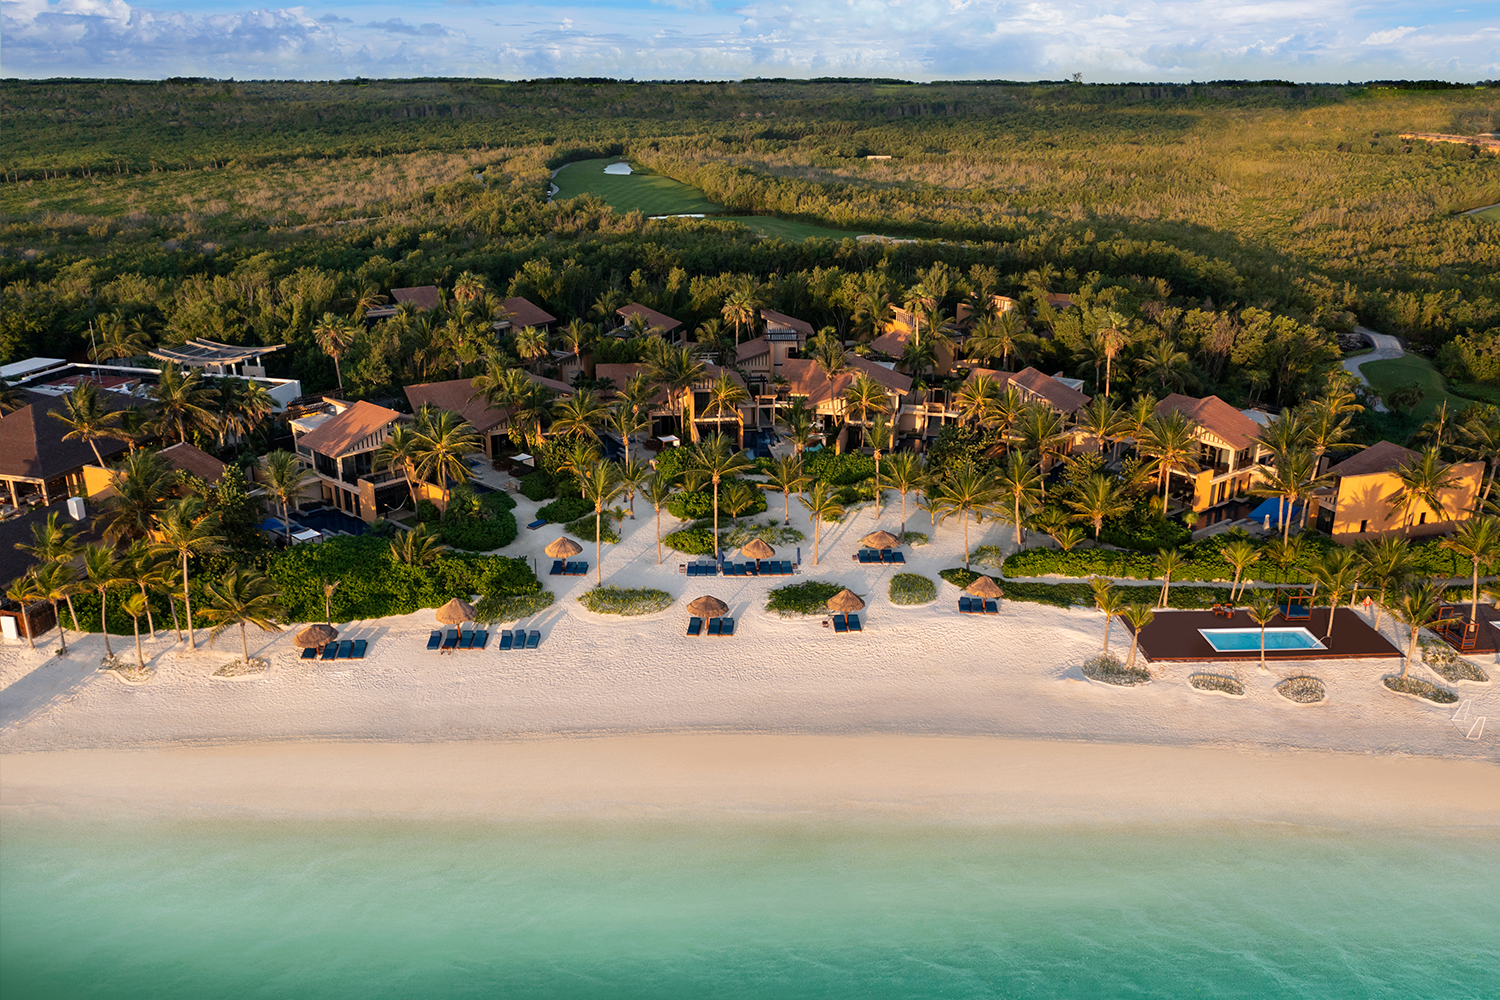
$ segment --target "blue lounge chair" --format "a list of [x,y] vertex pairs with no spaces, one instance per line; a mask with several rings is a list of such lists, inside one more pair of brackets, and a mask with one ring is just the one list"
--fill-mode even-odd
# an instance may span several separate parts
[[368,644],[367,640],[363,639],[353,641],[350,659],[364,659]]
[[489,634],[487,630],[477,630],[474,634],[472,648],[478,649],[482,649],[486,648]]
[[711,618],[708,623],[707,634],[711,636],[717,636],[722,634],[722,618]]
[[550,523],[545,519],[538,519],[527,524],[527,530],[536,530]]
[[794,575],[795,570],[793,562],[789,560],[785,561],[782,561],[782,575]]
[[858,561],[862,564],[867,564],[870,562],[869,551],[864,549],[859,549],[857,555]]
[[549,575],[554,576],[563,575],[565,571],[565,562],[562,560],[555,560],[552,565]]
[[892,563],[895,561],[892,550],[888,548],[884,548],[880,550],[880,560],[882,564]]
[[577,575],[584,576],[588,574],[590,565],[587,561],[577,563],[578,569]]
[[695,563],[690,563],[687,568],[687,575],[690,577],[698,577],[701,573],[701,567]]
[[336,659],[345,659],[349,658],[352,650],[352,640],[341,640],[338,644]]
[[893,550],[890,562],[897,564],[905,564],[906,560],[905,561],[904,553],[898,550]]
[[502,650],[509,650],[512,648],[513,638],[512,633],[508,630],[502,630],[500,633],[500,643],[499,648]]
[[459,634],[456,630],[448,632],[444,639],[441,647],[442,651],[450,651],[456,648],[460,638]]
[[698,617],[690,617],[686,631],[686,635],[695,637],[701,635],[703,624],[702,618]]
[[514,632],[514,637],[512,649],[517,650],[524,650],[526,647],[526,631],[523,629],[516,629]]
[[745,573],[746,575],[758,577],[760,574],[760,564],[757,562],[747,562],[745,565]]
[[983,608],[985,614],[999,614],[998,602],[995,600],[985,600]]
[[726,636],[732,636],[734,633],[735,619],[731,617],[726,617],[722,619],[721,630],[721,635]]
[[300,659],[306,660],[315,659],[318,655],[318,648],[309,646],[303,649]]
[[440,648],[443,638],[443,634],[441,630],[435,630],[431,632],[427,645],[427,650],[436,650]]
[[862,627],[859,615],[851,613],[846,616],[846,621],[847,627],[850,632],[862,632]]
[[833,626],[836,633],[843,633],[848,631],[848,627],[846,619],[843,614],[835,614],[833,617]]
[[960,613],[972,613],[971,605],[972,601],[970,597],[966,596],[961,596],[958,601],[958,609]]
[[471,648],[474,640],[474,633],[471,631],[464,631],[461,634],[456,648],[466,650]]
[[541,633],[537,630],[531,630],[528,635],[526,645],[526,649],[537,649],[541,640]]
[[326,645],[323,649],[321,660],[326,661],[331,661],[337,658],[338,646],[338,642],[333,642]]

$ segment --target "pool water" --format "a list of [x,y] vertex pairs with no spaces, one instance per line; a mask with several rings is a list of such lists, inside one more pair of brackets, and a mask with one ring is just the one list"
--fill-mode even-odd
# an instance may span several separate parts
[[326,532],[340,531],[352,535],[362,535],[368,530],[365,522],[360,519],[336,510],[323,510],[296,512],[291,519],[303,526]]
[[[1261,629],[1199,629],[1200,633],[1217,652],[1242,651],[1259,651],[1261,647]],[[1325,645],[1306,629],[1300,628],[1268,628],[1264,630],[1266,650],[1325,649]]]

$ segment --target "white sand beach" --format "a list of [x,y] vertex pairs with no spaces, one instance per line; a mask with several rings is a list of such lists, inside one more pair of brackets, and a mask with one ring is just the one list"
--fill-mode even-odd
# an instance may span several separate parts
[[[6,803],[112,796],[149,803],[145,773],[161,774],[159,791],[218,809],[349,794],[349,809],[382,798],[359,774],[379,774],[419,809],[514,808],[532,791],[555,789],[559,802],[584,803],[635,767],[623,765],[671,734],[685,789],[718,789],[703,802],[740,802],[734,783],[709,780],[713,760],[745,771],[743,802],[807,803],[878,801],[913,801],[952,784],[956,810],[1025,791],[1043,813],[1057,774],[1090,768],[1090,795],[1117,784],[1164,809],[1208,788],[1221,810],[1258,799],[1215,789],[1255,787],[1280,802],[1328,800],[1322,785],[1297,793],[1265,760],[1300,761],[1309,750],[1339,769],[1351,754],[1464,760],[1463,779],[1412,799],[1414,811],[1493,821],[1500,724],[1473,741],[1454,710],[1388,692],[1378,678],[1400,669],[1398,660],[1322,661],[1240,667],[1247,694],[1238,699],[1196,691],[1185,679],[1202,664],[1153,664],[1153,683],[1129,690],[1085,680],[1079,665],[1099,648],[1104,622],[1096,613],[1011,602],[994,618],[957,615],[957,588],[940,582],[938,602],[925,607],[892,607],[886,596],[891,567],[859,566],[849,555],[873,528],[899,529],[897,508],[876,520],[865,511],[825,530],[823,566],[812,567],[810,539],[802,544],[803,578],[840,581],[866,597],[863,634],[839,636],[815,619],[783,619],[765,612],[765,593],[786,579],[689,579],[676,571],[682,557],[669,551],[657,569],[651,518],[623,522],[625,541],[604,551],[607,583],[665,588],[680,600],[667,612],[633,619],[593,615],[575,600],[595,579],[542,577],[559,601],[526,625],[544,634],[537,650],[434,653],[424,649],[433,613],[338,624],[345,637],[370,639],[369,656],[360,662],[300,661],[290,635],[251,632],[251,653],[272,661],[266,674],[226,681],[211,674],[240,653],[236,632],[191,654],[167,632],[148,645],[155,677],[135,687],[98,668],[103,638],[74,635],[67,657],[56,656],[55,631],[33,652],[14,644],[0,650],[0,747]],[[725,600],[740,624],[733,638],[686,637],[683,603],[705,592]],[[961,561],[962,531],[951,521],[930,545],[908,550],[908,570],[930,576]],[[1272,690],[1280,678],[1305,671],[1325,680],[1329,699],[1317,706],[1295,706]],[[798,739],[835,738],[868,754],[828,750],[817,780],[795,766],[771,766],[797,758]],[[1458,684],[1468,718],[1500,716],[1492,684]],[[655,785],[638,776],[636,803],[671,800],[674,771],[666,766]],[[1182,781],[1164,780],[1144,746],[1215,753],[1171,758]],[[523,533],[507,554],[538,556],[557,528]],[[1011,531],[1001,523],[971,526],[969,545],[1005,543]],[[531,778],[480,792],[463,775],[529,774]],[[938,753],[935,770],[897,773],[894,763],[914,753]],[[486,753],[534,761],[518,772],[488,766]],[[1237,759],[1263,778],[1220,783]],[[1491,777],[1490,806],[1476,808],[1475,775]],[[1130,637],[1117,623],[1111,648],[1124,657]],[[1100,764],[1133,760],[1130,781]],[[1055,762],[1017,770],[1006,761],[1021,758]],[[114,639],[116,651],[133,657],[131,639]],[[402,753],[379,744],[431,744]],[[1018,740],[1101,745],[1074,749]],[[931,530],[919,513],[908,526]],[[1016,772],[1014,787],[994,776]]]

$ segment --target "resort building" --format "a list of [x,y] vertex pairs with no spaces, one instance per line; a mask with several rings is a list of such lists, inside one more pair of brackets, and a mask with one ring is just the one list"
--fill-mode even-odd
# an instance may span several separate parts
[[[108,406],[115,399],[122,405],[143,406],[148,404],[150,391],[159,381],[160,369],[113,364],[76,363],[59,359],[34,358],[0,367],[0,378],[34,395],[63,396],[86,380],[100,389]],[[198,341],[172,349],[156,349],[150,355],[166,363],[199,370],[209,383],[218,378],[242,378],[264,388],[274,404],[274,412],[281,413],[303,393],[299,380],[267,377],[261,365],[244,363],[252,358],[259,362],[261,352],[270,353],[274,348],[228,347],[211,354],[202,346],[210,342]]]
[[402,416],[393,410],[364,401],[352,403],[325,397],[324,406],[290,421],[296,452],[301,460],[315,472],[322,501],[370,523],[407,498],[408,490],[403,472],[399,470],[375,470],[373,457]]
[[1173,472],[1173,484],[1186,483],[1175,494],[1191,512],[1200,513],[1247,495],[1252,487],[1265,478],[1265,465],[1270,461],[1271,451],[1256,440],[1262,429],[1259,422],[1215,396],[1199,398],[1174,393],[1167,396],[1156,407],[1156,414],[1181,413],[1191,421],[1199,448],[1197,473]]
[[[61,395],[32,394],[30,403],[0,417],[0,483],[6,488],[2,499],[17,508],[27,503],[47,504],[74,495],[88,495],[83,468],[98,464],[94,451],[84,440],[62,440],[70,429],[50,413],[64,411]],[[101,439],[94,443],[106,461],[126,450],[125,442],[115,439]],[[123,409],[130,405],[128,400],[105,393],[103,401],[110,409]]]
[[494,325],[494,329],[501,331],[531,327],[548,331],[557,322],[557,318],[523,297],[506,298],[501,304],[500,315]]
[[442,294],[439,288],[434,285],[403,288],[392,288],[390,298],[394,304],[367,309],[364,318],[368,322],[392,317],[396,315],[401,305],[409,304],[418,311],[428,311],[437,309],[442,303]]
[[662,337],[675,344],[683,338],[679,335],[685,332],[682,322],[636,302],[631,302],[615,311],[621,322],[621,326],[616,332],[623,330],[633,317],[639,317],[646,325],[646,330],[649,334]]
[[772,382],[779,376],[786,361],[799,357],[800,351],[814,334],[811,324],[801,320],[765,308],[759,312],[766,332],[736,347],[736,365],[745,375],[750,384],[764,386]]
[[786,381],[785,390],[788,396],[802,398],[817,422],[814,429],[821,433],[825,444],[840,452],[862,444],[859,426],[848,421],[844,395],[862,372],[882,386],[887,396],[887,413],[900,434],[904,400],[912,393],[912,377],[850,353],[846,356],[847,368],[831,379],[813,359],[791,359],[783,363],[782,374]]
[[1472,517],[1484,479],[1485,463],[1478,461],[1453,464],[1445,467],[1454,484],[1438,492],[1440,511],[1408,493],[1399,476],[1400,468],[1421,458],[1418,453],[1389,441],[1381,441],[1332,466],[1327,472],[1333,482],[1313,498],[1317,506],[1315,526],[1343,543],[1390,534],[1431,535],[1451,531],[1459,521]]
[[[901,359],[909,344],[930,333],[928,324],[906,309],[892,308],[891,318],[886,322],[883,333],[869,343],[870,350],[894,359]],[[946,376],[951,373],[958,356],[956,337],[961,336],[961,332],[949,323],[946,329],[947,338],[936,343],[935,353],[936,361],[935,375]]]
[[[509,408],[492,406],[476,396],[472,379],[457,379],[440,382],[416,384],[405,387],[406,397],[415,411],[425,405],[456,413],[471,424],[481,440],[484,453],[492,462],[501,456],[508,441],[511,412]],[[570,395],[573,391],[572,387],[562,382],[537,376],[528,372],[527,376],[531,382],[545,386],[561,396]]]

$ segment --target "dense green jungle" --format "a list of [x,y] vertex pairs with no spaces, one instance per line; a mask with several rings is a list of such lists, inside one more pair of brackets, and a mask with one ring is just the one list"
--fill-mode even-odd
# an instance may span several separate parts
[[[466,271],[497,295],[524,295],[567,321],[600,319],[600,304],[636,299],[697,327],[722,316],[726,297],[749,285],[766,305],[865,340],[887,305],[903,305],[918,282],[939,313],[998,292],[1024,299],[1029,319],[1004,357],[1098,381],[1097,331],[1122,328],[1128,337],[1115,379],[1279,407],[1319,392],[1341,357],[1338,336],[1361,324],[1398,336],[1479,399],[1500,383],[1500,225],[1465,212],[1500,202],[1500,158],[1467,145],[1402,141],[1402,131],[1472,134],[1500,130],[1500,89],[1240,84],[1144,85],[762,81],[711,83],[453,80],[294,82],[0,81],[0,359],[87,355],[90,328],[132,329],[145,344],[193,338],[289,346],[269,359],[270,374],[300,378],[308,391],[333,387],[336,368],[313,332],[326,317],[353,319],[392,287],[435,283],[449,290]],[[483,361],[456,314],[363,327],[341,362],[346,394],[390,399],[404,383],[478,373]],[[616,211],[596,193],[550,202],[549,174],[566,163],[624,155],[643,173],[682,182],[724,213],[701,219],[657,219]],[[1402,437],[1415,427],[1413,410],[1364,419],[1363,434]],[[1049,309],[1046,292],[1070,292],[1073,308]]]

